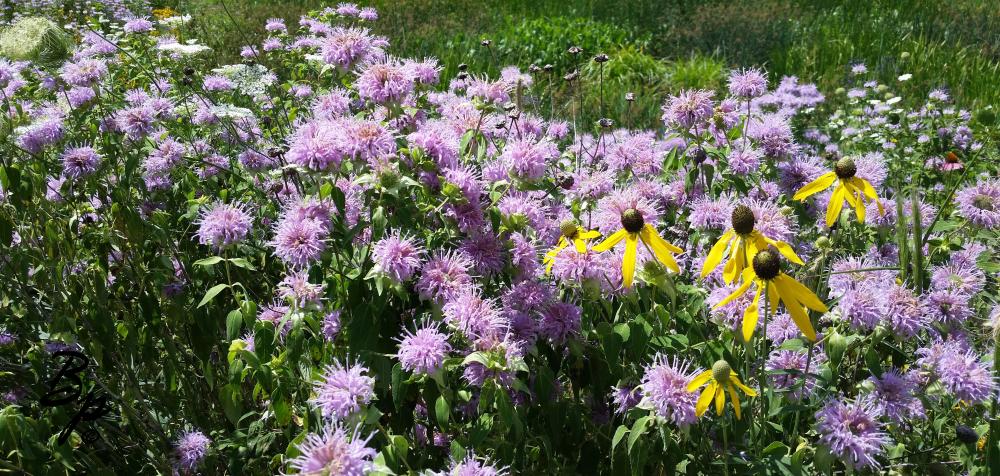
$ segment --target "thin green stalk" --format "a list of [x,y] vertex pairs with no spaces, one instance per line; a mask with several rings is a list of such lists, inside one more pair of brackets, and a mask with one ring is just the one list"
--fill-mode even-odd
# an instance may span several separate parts
[[912,217],[913,223],[913,256],[914,278],[915,289],[918,294],[922,292],[924,280],[923,259],[923,249],[921,237],[922,233],[920,210],[920,205],[917,190],[914,188],[911,192]]

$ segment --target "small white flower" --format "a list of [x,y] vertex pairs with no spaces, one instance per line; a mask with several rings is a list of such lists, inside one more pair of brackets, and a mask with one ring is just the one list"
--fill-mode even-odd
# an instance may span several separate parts
[[192,19],[191,15],[177,15],[166,18],[159,21],[160,24],[168,27],[175,28],[183,25],[189,23]]
[[886,104],[889,105],[895,104],[901,101],[901,97],[897,96],[891,98],[886,101]]
[[912,78],[912,74],[908,73],[901,75],[898,78],[899,81],[903,82],[907,81]]

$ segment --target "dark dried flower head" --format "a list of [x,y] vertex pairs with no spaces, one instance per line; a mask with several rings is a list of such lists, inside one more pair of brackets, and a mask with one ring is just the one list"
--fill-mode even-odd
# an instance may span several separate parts
[[621,213],[621,223],[624,229],[630,233],[636,233],[642,230],[645,224],[642,214],[637,210],[633,208],[630,208]]
[[490,47],[492,42],[488,39],[484,39],[481,41],[481,45],[484,47]]
[[964,425],[958,425],[956,428],[956,438],[961,442],[967,444],[972,444],[978,442],[979,436],[974,429]]
[[636,98],[635,93],[631,92],[627,92],[625,95],[625,100],[631,102],[635,101]]
[[568,53],[573,55],[577,55],[581,53],[583,49],[578,46],[572,46],[568,49]]
[[733,210],[731,216],[731,225],[735,232],[740,235],[747,235],[754,230],[755,222],[755,217],[751,209],[747,205],[739,204]]
[[607,54],[603,53],[599,54],[594,57],[594,61],[600,64],[608,62],[610,58]]
[[609,128],[613,127],[614,123],[614,121],[608,118],[601,118],[598,122],[601,127],[604,128]]
[[462,63],[458,65],[458,70],[461,71],[465,71],[468,69],[468,65],[466,63]]
[[554,69],[554,65],[550,64],[546,64],[543,66],[543,70],[547,72],[552,72]]
[[762,250],[755,255],[752,264],[755,274],[760,278],[764,280],[771,280],[777,277],[781,271],[780,260],[777,254],[770,250]]

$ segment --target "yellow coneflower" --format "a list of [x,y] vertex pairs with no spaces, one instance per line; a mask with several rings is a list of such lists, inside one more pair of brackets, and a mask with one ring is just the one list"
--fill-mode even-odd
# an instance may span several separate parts
[[750,341],[759,319],[759,303],[762,291],[767,288],[767,298],[772,312],[776,312],[779,301],[783,301],[795,324],[811,342],[816,340],[816,334],[808,315],[806,308],[821,312],[827,312],[827,308],[819,298],[805,286],[781,271],[779,255],[769,250],[760,250],[752,261],[752,266],[745,269],[743,273],[743,283],[739,288],[715,305],[713,310],[723,306],[746,293],[755,282],[757,287],[753,301],[743,313],[742,332],[745,341]]
[[874,201],[878,207],[880,215],[885,212],[871,183],[864,179],[856,176],[857,168],[853,159],[845,157],[837,161],[833,171],[824,174],[815,180],[799,189],[793,197],[794,200],[803,201],[807,198],[828,188],[836,181],[837,183],[831,196],[826,213],[826,226],[830,227],[835,222],[841,211],[845,200],[853,207],[860,223],[865,221],[866,205],[868,199]]
[[706,412],[714,399],[717,415],[722,415],[726,397],[724,393],[728,392],[732,400],[736,418],[741,420],[741,410],[739,397],[736,389],[740,390],[749,397],[756,397],[757,392],[742,383],[736,373],[725,360],[719,360],[709,369],[696,376],[687,386],[687,391],[692,393],[702,386],[708,384],[699,397],[696,404],[696,415],[700,417]]
[[623,286],[627,288],[632,287],[636,264],[638,245],[639,240],[650,248],[657,259],[669,269],[676,273],[680,270],[673,255],[684,251],[663,239],[652,225],[645,223],[643,216],[638,210],[631,208],[622,212],[621,219],[622,229],[609,236],[601,243],[593,247],[593,250],[600,253],[611,249],[624,239],[626,243],[625,252],[622,263]]
[[586,253],[587,249],[586,241],[596,238],[600,236],[600,232],[593,230],[588,231],[578,225],[572,220],[566,220],[561,223],[560,227],[561,235],[555,247],[546,253],[543,261],[546,266],[546,273],[550,273],[558,253],[567,247],[572,243],[576,251],[581,254]]
[[712,247],[703,265],[701,273],[701,279],[709,275],[720,263],[725,256],[728,247],[728,259],[724,268],[723,277],[727,284],[731,284],[737,276],[741,276],[744,269],[748,267],[753,259],[759,251],[768,249],[769,246],[773,246],[790,261],[803,266],[803,261],[799,258],[789,244],[779,240],[770,239],[754,229],[755,223],[755,218],[751,208],[741,204],[734,208],[731,217],[731,226]]

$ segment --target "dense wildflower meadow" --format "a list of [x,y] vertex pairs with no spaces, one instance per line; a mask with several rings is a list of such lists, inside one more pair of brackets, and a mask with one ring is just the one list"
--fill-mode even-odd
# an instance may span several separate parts
[[[1000,179],[992,109],[965,110],[944,87],[922,97],[896,93],[904,82],[936,72],[899,70],[895,83],[876,82],[863,63],[846,64],[842,87],[823,91],[806,78],[770,76],[759,67],[735,68],[719,90],[688,89],[669,95],[604,94],[605,52],[568,48],[561,65],[501,65],[495,78],[461,64],[451,78],[437,59],[394,56],[392,38],[372,33],[380,12],[349,3],[311,12],[296,23],[270,19],[265,42],[244,46],[239,64],[214,65],[186,14],[134,2],[80,2],[84,20],[58,22],[39,0],[20,5],[0,32],[0,427],[0,471],[13,474],[456,474],[986,474],[1000,464],[995,342],[1000,331]],[[660,106],[661,121],[643,124],[626,114],[635,103]]]

